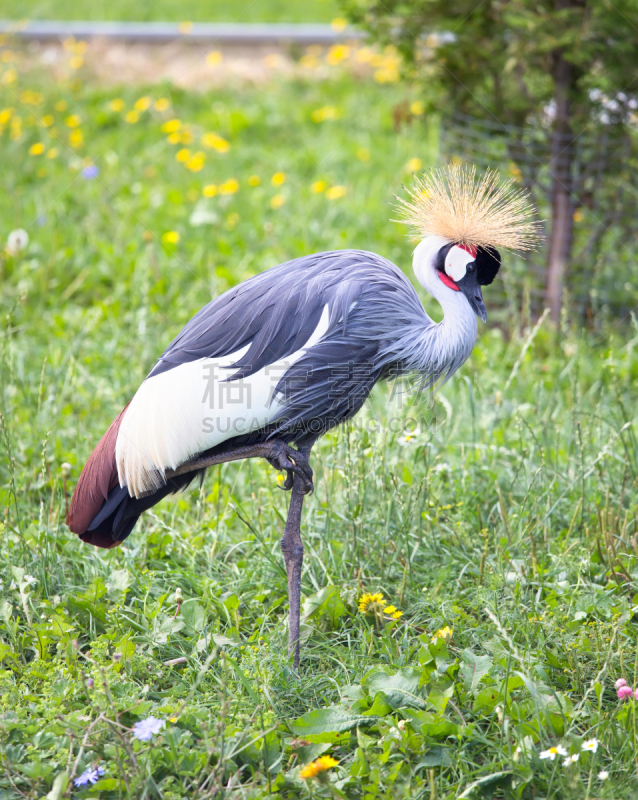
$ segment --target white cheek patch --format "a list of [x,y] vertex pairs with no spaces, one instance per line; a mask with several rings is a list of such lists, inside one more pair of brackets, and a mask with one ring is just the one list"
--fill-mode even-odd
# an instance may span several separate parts
[[449,251],[446,257],[444,266],[446,274],[457,283],[465,277],[468,264],[474,261],[476,257],[460,247],[454,246]]

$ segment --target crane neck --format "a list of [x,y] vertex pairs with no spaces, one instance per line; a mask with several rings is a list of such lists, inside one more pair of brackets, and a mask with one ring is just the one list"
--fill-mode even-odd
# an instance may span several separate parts
[[436,367],[436,371],[443,371],[449,376],[461,366],[471,353],[476,342],[478,330],[477,317],[464,294],[445,285],[441,280],[434,265],[436,256],[441,247],[448,243],[444,238],[432,236],[425,239],[417,247],[414,252],[413,267],[417,279],[424,289],[438,301],[444,313],[442,321],[427,327],[423,332],[422,344],[424,358],[429,359]]

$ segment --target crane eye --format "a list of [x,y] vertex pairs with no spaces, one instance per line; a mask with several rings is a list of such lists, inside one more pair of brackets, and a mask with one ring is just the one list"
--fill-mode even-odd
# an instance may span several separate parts
[[471,262],[467,267],[467,272],[474,272],[476,268],[475,262]]

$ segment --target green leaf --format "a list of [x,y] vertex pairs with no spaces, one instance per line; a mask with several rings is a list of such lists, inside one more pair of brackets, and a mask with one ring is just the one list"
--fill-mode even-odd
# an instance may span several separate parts
[[384,692],[381,691],[376,693],[371,707],[362,713],[366,716],[382,717],[393,711],[393,706],[389,704],[389,703]]
[[338,706],[331,706],[327,708],[313,710],[308,712],[291,724],[291,729],[295,735],[300,736],[330,732],[341,732],[350,730],[360,725],[368,725],[374,718],[352,713]]
[[420,708],[426,708],[426,701],[417,694],[421,677],[420,671],[410,667],[406,667],[391,675],[381,672],[372,673],[364,682],[371,693],[382,692],[388,704],[394,709],[409,706]]
[[460,671],[465,683],[466,688],[474,694],[478,686],[483,677],[488,674],[493,663],[490,656],[477,656],[471,650],[466,648],[461,652],[461,658],[463,662],[460,667]]
[[459,795],[459,799],[472,797],[477,790],[482,790],[486,788],[493,788],[502,787],[511,784],[511,780],[513,775],[512,771],[501,771],[486,776],[472,783]]
[[188,626],[196,631],[202,630],[206,619],[205,609],[200,605],[196,599],[189,599],[182,603],[180,614]]
[[93,790],[102,791],[111,790],[115,790],[120,786],[120,782],[114,778],[104,778],[97,781],[93,786]]
[[332,743],[329,742],[325,743],[319,743],[309,744],[295,749],[294,752],[297,756],[297,762],[301,765],[305,765],[315,760],[332,747]]
[[16,656],[13,652],[12,648],[8,645],[6,643],[0,642],[0,662],[5,658],[10,658],[16,660]]
[[46,800],[59,800],[64,795],[69,783],[69,776],[66,771],[58,773],[53,782],[52,787],[46,796]]
[[346,607],[341,599],[338,587],[333,585],[329,585],[320,590],[319,592],[306,598],[303,605],[303,618],[307,619],[319,617],[327,619],[331,627],[335,627],[339,621],[346,613]]
[[123,592],[132,584],[133,579],[128,569],[121,569],[112,571],[106,584],[107,589],[111,593]]

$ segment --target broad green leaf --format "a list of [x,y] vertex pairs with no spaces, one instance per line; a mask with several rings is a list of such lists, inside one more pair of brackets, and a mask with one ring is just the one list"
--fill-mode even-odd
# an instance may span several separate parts
[[420,708],[426,708],[425,700],[418,694],[421,672],[411,667],[406,667],[391,675],[381,672],[372,673],[364,682],[370,693],[382,692],[388,704],[394,709],[409,706]]
[[108,591],[111,593],[121,592],[126,590],[132,583],[133,579],[128,569],[120,569],[112,571],[106,584]]
[[359,725],[369,725],[375,718],[352,713],[338,706],[331,706],[327,708],[313,710],[308,712],[291,724],[291,729],[295,735],[300,736],[330,732],[341,732],[350,730]]
[[55,778],[51,789],[46,796],[46,800],[59,800],[65,793],[69,783],[69,776],[66,771],[58,773]]
[[471,650],[466,648],[462,651],[461,656],[463,662],[460,667],[460,671],[465,683],[466,688],[473,693],[475,693],[480,682],[484,676],[488,674],[493,662],[489,655],[477,656]]
[[180,615],[189,627],[197,631],[201,630],[203,628],[206,618],[205,609],[200,605],[196,599],[188,599],[182,603]]
[[492,788],[503,787],[511,784],[513,773],[509,771],[501,771],[483,777],[469,785],[459,796],[459,800],[475,796],[480,796],[487,787]]
[[380,691],[375,694],[372,706],[367,710],[362,713],[366,716],[385,716],[393,710],[393,706],[389,704],[384,693]]
[[308,619],[314,617],[321,617],[326,619],[329,623],[331,627],[335,627],[339,621],[346,613],[346,607],[341,599],[338,587],[333,585],[329,585],[320,590],[319,592],[310,596],[304,601],[303,608],[303,618]]
[[294,752],[297,756],[297,762],[301,765],[306,765],[320,756],[332,747],[332,743],[316,743],[314,744],[309,744],[295,749]]

